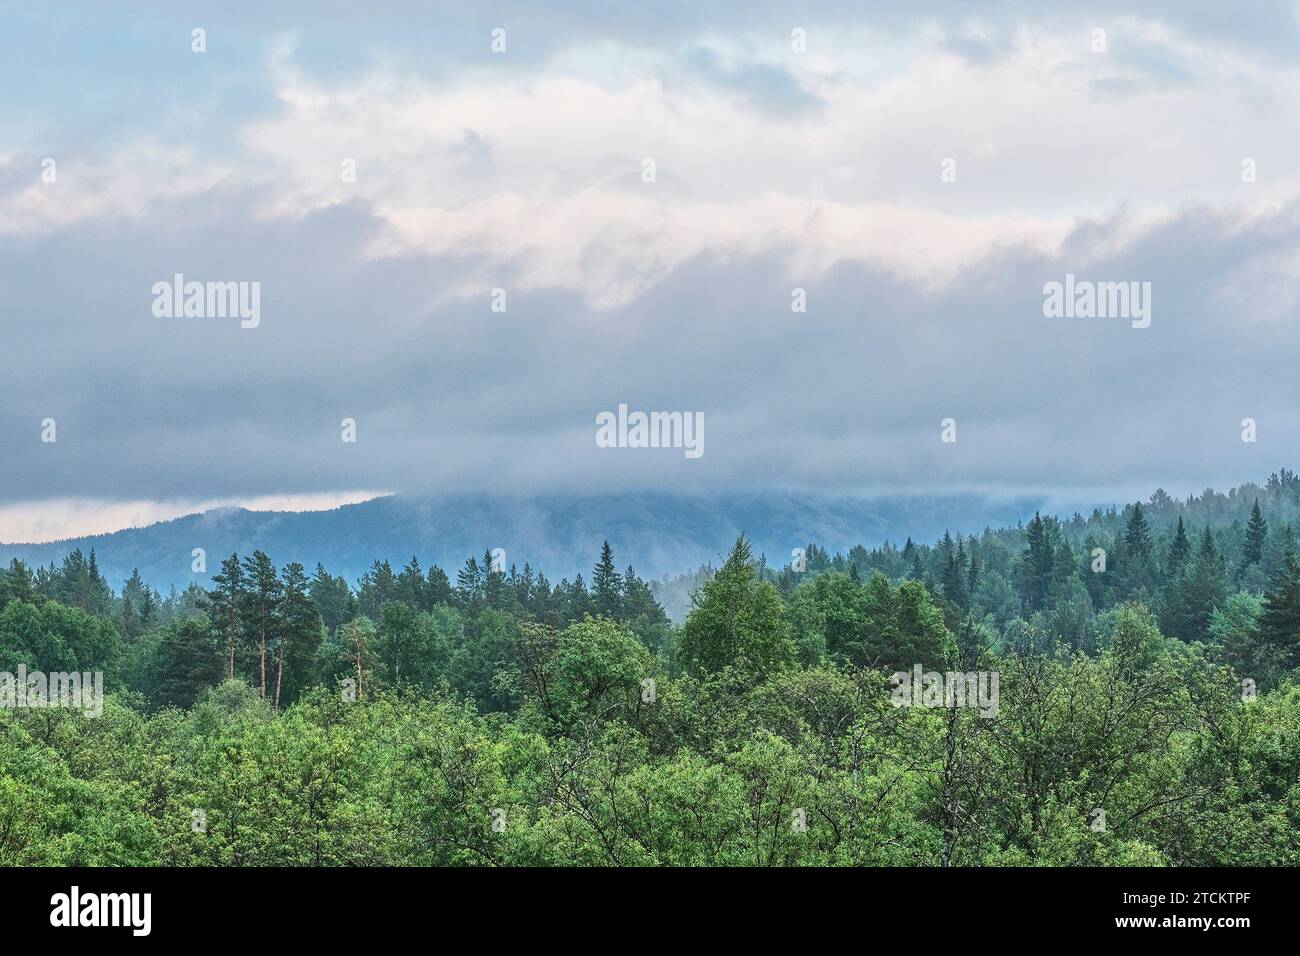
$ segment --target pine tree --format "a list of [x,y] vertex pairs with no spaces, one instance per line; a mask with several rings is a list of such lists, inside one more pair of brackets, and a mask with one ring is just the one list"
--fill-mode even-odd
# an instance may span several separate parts
[[1165,570],[1166,582],[1160,606],[1160,625],[1165,634],[1187,641],[1194,639],[1196,613],[1189,603],[1196,571],[1196,565],[1190,565],[1191,546],[1181,515],[1168,551]]
[[158,646],[159,671],[150,695],[155,704],[190,707],[203,691],[220,680],[224,669],[220,637],[211,622],[201,617],[191,617],[173,621],[161,634]]
[[319,610],[308,594],[308,581],[301,563],[289,563],[282,572],[283,593],[276,608],[276,672],[274,707],[279,710],[287,659],[291,673],[302,676],[310,664],[320,641],[322,622]]
[[1023,596],[1027,610],[1031,612],[1044,609],[1049,596],[1055,561],[1055,552],[1049,537],[1047,524],[1037,512],[1026,529],[1027,546],[1022,556],[1021,577]]
[[1185,571],[1178,585],[1167,597],[1169,629],[1170,634],[1185,641],[1205,640],[1209,632],[1209,625],[1214,611],[1226,598],[1226,586],[1222,564],[1207,525],[1203,536],[1201,548],[1194,565]]
[[358,701],[364,699],[365,675],[368,671],[369,649],[370,640],[374,634],[374,625],[367,618],[361,617],[343,624],[340,629],[345,659],[355,667],[355,694]]
[[397,578],[388,560],[375,560],[369,570],[364,574],[360,583],[358,599],[362,614],[373,620],[381,616],[384,607],[397,599]]
[[467,610],[475,601],[481,597],[482,587],[482,574],[475,558],[471,555],[467,560],[465,566],[458,572],[456,592],[458,606]]
[[1092,601],[1094,607],[1100,609],[1106,605],[1108,591],[1107,582],[1108,574],[1093,570],[1095,560],[1094,551],[1103,550],[1095,535],[1089,534],[1085,540],[1080,560],[1079,576]]
[[1257,497],[1256,497],[1247,527],[1245,540],[1243,548],[1242,570],[1252,564],[1258,564],[1262,561],[1267,533],[1267,523],[1263,517]]
[[[808,571],[815,572],[826,570],[831,566],[831,558],[828,551],[811,541],[807,546],[805,553]],[[761,565],[764,560],[760,560]]]
[[52,563],[49,570],[38,576],[38,586],[42,585],[46,593],[63,604],[78,608],[92,615],[106,616],[113,604],[114,594],[99,570],[95,550],[91,550],[88,560],[80,549],[76,549],[64,558],[62,566],[56,570]]
[[512,563],[504,584],[503,604],[508,605],[523,606],[517,599],[522,579],[522,575],[517,568],[516,564]]
[[553,589],[544,573],[539,572],[530,596],[531,600],[528,609],[537,620],[546,620],[553,607]]
[[630,621],[642,620],[652,624],[669,624],[669,618],[655,597],[649,584],[638,576],[630,564],[622,575],[623,591],[621,603],[623,620]]
[[1056,557],[1053,574],[1052,589],[1053,596],[1059,596],[1068,594],[1067,588],[1076,573],[1075,556],[1067,538],[1062,532],[1056,551]]
[[1259,634],[1261,642],[1268,645],[1276,651],[1287,668],[1293,667],[1300,659],[1300,567],[1293,552],[1287,551],[1282,566],[1275,577],[1273,587],[1264,597],[1264,605],[1259,624]]
[[955,548],[949,533],[946,530],[941,545],[941,554],[943,562],[942,585],[944,597],[960,608],[965,608],[968,602],[966,585],[967,561],[963,543],[959,536]]
[[619,620],[621,613],[621,595],[623,581],[614,564],[612,548],[606,539],[603,544],[599,561],[593,570],[592,585],[592,593],[596,614]]
[[453,591],[447,573],[435,564],[427,574],[426,596],[431,608],[441,604],[451,605],[453,601]]
[[1122,576],[1125,596],[1142,597],[1149,601],[1155,585],[1155,571],[1153,565],[1154,550],[1151,533],[1140,503],[1135,503],[1130,511],[1123,537],[1123,561],[1119,569]]
[[227,657],[227,679],[234,679],[235,673],[237,648],[241,638],[245,595],[243,568],[236,552],[223,561],[220,573],[213,575],[212,579],[216,587],[208,593],[206,602],[213,620],[224,643]]
[[140,575],[138,568],[134,568],[130,578],[123,587],[120,631],[128,643],[133,643],[142,631],[144,606],[149,596],[149,590]]
[[1217,551],[1209,525],[1207,524],[1204,530],[1199,553],[1199,557],[1208,559],[1215,562],[1218,560]]
[[396,599],[417,610],[426,611],[430,609],[426,602],[426,587],[425,578],[417,557],[413,555],[410,561],[398,575],[395,587]]
[[149,633],[158,622],[159,612],[161,604],[161,595],[146,584],[143,593],[138,614],[140,626],[143,633]]
[[36,589],[34,577],[25,563],[16,558],[12,558],[8,567],[0,575],[0,611],[12,601],[20,601],[33,604],[38,603],[39,594]]
[[582,620],[586,616],[594,613],[594,605],[581,573],[579,573],[568,587],[564,595],[566,623]]
[[124,593],[122,600],[119,630],[123,638],[129,643],[134,643],[139,633],[138,618],[132,598],[129,593]]
[[1166,565],[1166,574],[1171,579],[1177,576],[1182,570],[1190,556],[1191,550],[1190,542],[1186,534],[1183,519],[1179,516],[1174,538],[1169,548]]
[[481,572],[483,583],[483,597],[487,606],[493,608],[500,608],[505,581],[505,572],[503,568],[498,567],[490,551],[485,550],[482,562]]
[[920,580],[922,576],[922,570],[919,558],[919,550],[909,535],[905,543],[900,555],[909,566],[909,574],[913,579]]
[[91,548],[87,569],[87,581],[88,599],[83,608],[90,613],[102,616],[107,612],[111,605],[113,597],[113,592],[106,580],[100,572],[98,567],[95,549]]
[[533,599],[533,591],[536,585],[534,572],[527,560],[515,586],[515,601],[520,608],[526,609],[531,608]]
[[251,557],[244,559],[243,569],[247,584],[244,603],[244,622],[248,632],[257,636],[259,643],[259,677],[261,698],[265,699],[267,695],[267,654],[269,642],[275,639],[276,612],[283,593],[283,587],[273,563],[265,552],[256,549]]
[[319,562],[308,588],[308,594],[320,613],[324,623],[330,633],[336,633],[338,628],[354,615],[356,600],[345,578],[330,575]]
[[1125,543],[1126,551],[1130,560],[1139,560],[1143,562],[1149,562],[1152,554],[1152,547],[1150,531],[1140,503],[1135,503],[1126,524],[1125,536]]

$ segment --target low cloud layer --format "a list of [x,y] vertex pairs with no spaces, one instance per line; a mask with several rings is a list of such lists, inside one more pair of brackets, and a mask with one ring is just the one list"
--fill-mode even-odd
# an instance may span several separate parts
[[[96,500],[159,516],[158,503],[336,499],[344,490],[554,492],[789,490],[817,492],[1167,488],[1182,492],[1264,476],[1300,445],[1294,412],[1300,219],[1297,124],[1294,12],[1253,33],[1224,27],[1210,8],[1183,4],[1139,21],[1103,10],[1087,21],[1062,8],[980,21],[940,6],[907,20],[836,9],[795,17],[764,7],[732,21],[680,14],[644,31],[598,33],[503,6],[501,17],[451,14],[437,44],[455,70],[414,66],[410,33],[383,18],[342,40],[336,29],[238,14],[209,19],[206,53],[192,53],[187,17],[163,10],[100,26],[106,50],[166,42],[176,101],[136,110],[119,63],[104,63],[118,106],[80,129],[67,76],[31,103],[0,105],[15,139],[0,142],[0,300],[3,304],[0,539],[86,530],[69,501]],[[703,412],[706,453],[596,446],[596,416],[623,403],[634,409]],[[1088,281],[1150,282],[1151,326],[1136,330],[1126,318],[1045,318],[1042,287],[1069,274]],[[178,273],[188,280],[260,282],[260,321],[153,316],[151,287]],[[30,67],[57,30],[31,13],[4,24]],[[490,53],[490,29],[505,23],[508,52]],[[94,61],[69,67],[89,90]],[[143,98],[155,59],[145,58],[137,92]],[[356,420],[356,443],[341,441],[342,420]],[[792,50],[791,29],[806,30],[806,53]],[[1258,441],[1242,442],[1244,418],[1256,420]],[[956,442],[941,442],[942,420],[955,420]]]

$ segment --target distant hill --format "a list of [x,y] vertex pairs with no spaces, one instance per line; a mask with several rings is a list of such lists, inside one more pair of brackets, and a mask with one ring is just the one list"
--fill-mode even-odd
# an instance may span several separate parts
[[856,498],[762,494],[715,497],[631,493],[623,495],[523,497],[474,495],[392,496],[318,512],[255,512],[242,509],[221,509],[115,533],[41,544],[0,544],[0,562],[16,557],[33,566],[57,563],[72,549],[95,550],[102,573],[116,590],[136,567],[148,583],[162,591],[208,577],[191,574],[191,549],[205,548],[210,576],[225,555],[263,549],[280,565],[299,560],[311,573],[317,562],[354,582],[376,558],[400,566],[416,554],[424,568],[439,564],[453,577],[468,556],[504,547],[507,565],[527,561],[554,581],[582,572],[588,578],[603,539],[610,540],[620,569],[631,563],[647,579],[688,571],[718,560],[742,531],[773,566],[788,561],[791,549],[814,541],[832,551],[902,540],[933,541],[947,528],[968,533],[1028,520],[1043,499],[993,499],[975,495]]

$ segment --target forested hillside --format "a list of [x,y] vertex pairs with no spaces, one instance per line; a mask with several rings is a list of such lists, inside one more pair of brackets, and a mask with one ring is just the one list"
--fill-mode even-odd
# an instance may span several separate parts
[[554,577],[573,576],[608,539],[647,577],[657,578],[719,560],[740,533],[748,534],[757,553],[786,554],[800,541],[815,540],[822,546],[843,551],[857,543],[912,536],[921,541],[940,536],[945,528],[1013,523],[1038,508],[1044,498],[998,498],[972,494],[857,497],[771,493],[712,495],[661,492],[531,496],[398,494],[324,511],[275,512],[222,508],[141,527],[71,540],[36,544],[0,543],[0,567],[17,558],[32,567],[57,563],[74,550],[95,551],[104,576],[117,587],[136,570],[158,590],[207,584],[207,575],[193,571],[192,550],[201,547],[214,561],[234,551],[264,550],[282,564],[297,561],[312,570],[318,562],[355,583],[376,557],[402,563],[416,553],[425,565],[458,566],[468,555],[499,547]]
[[[137,573],[115,592],[91,551],[33,570],[15,559],[0,574],[0,672],[103,670],[108,697],[101,717],[51,707],[0,708],[0,862],[8,864],[969,865],[1300,864],[1300,572],[1295,535],[1300,479],[1285,469],[1265,483],[1178,501],[1158,491],[1148,502],[1061,519],[1036,514],[1022,526],[832,553],[814,540],[779,565],[738,539],[715,573],[695,573],[688,615],[675,626],[646,581],[605,543],[591,570],[553,583],[527,563],[505,566],[490,551],[453,570],[378,559],[358,581],[256,551],[226,556],[205,586],[162,594]],[[920,670],[997,675],[994,713],[948,701],[901,706],[892,674]]]

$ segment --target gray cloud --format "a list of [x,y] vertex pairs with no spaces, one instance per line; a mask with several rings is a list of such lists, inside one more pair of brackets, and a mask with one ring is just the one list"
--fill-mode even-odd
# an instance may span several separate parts
[[[1197,489],[1259,475],[1283,463],[1300,441],[1295,378],[1300,206],[1282,200],[1264,214],[1237,199],[1239,160],[1260,147],[1261,193],[1296,195],[1282,168],[1292,146],[1261,90],[1290,71],[1298,40],[1294,6],[1266,4],[1245,15],[1214,2],[1165,2],[1142,11],[1169,43],[1132,28],[1124,3],[1005,5],[974,15],[967,4],[749,3],[629,5],[615,14],[593,0],[547,10],[515,0],[486,4],[140,5],[129,21],[81,6],[105,42],[88,51],[74,45],[48,87],[4,107],[18,143],[0,151],[1,498],[199,499],[360,489],[588,493],[783,489],[811,493],[950,487],[1062,495],[1081,487]],[[1084,41],[1093,24],[1113,31],[1108,75],[1083,77],[1068,110],[1026,95],[1031,120],[943,113],[946,78],[906,77],[891,101],[881,92],[916,50],[865,81],[816,60],[841,27],[951,52],[1015,93],[1016,30],[1023,25]],[[704,412],[706,455],[597,448],[594,417],[618,406]],[[1041,287],[1071,272],[1084,279],[1152,282],[1152,327],[1135,331],[1124,319],[1044,319]],[[262,326],[245,331],[233,320],[153,318],[151,286],[172,277],[261,282]],[[1203,94],[1228,134],[1192,154],[1184,140],[1126,98],[1213,85],[1197,45],[1227,61],[1225,86]],[[58,17],[29,10],[0,25],[32,41],[0,70],[28,72],[61,36]],[[600,116],[556,134],[591,136],[575,159],[529,124],[569,95]],[[1005,213],[1073,222],[1056,252],[999,221],[982,248],[961,230]],[[312,113],[321,92],[362,84],[378,72],[396,85],[394,98],[366,89],[362,107]],[[366,191],[334,196],[341,147],[359,151]],[[780,63],[792,25],[810,29],[808,74]],[[42,157],[56,152],[65,171],[59,190],[27,196]],[[644,89],[654,77],[666,88],[705,88],[733,111]],[[197,23],[210,29],[209,60],[171,49]],[[188,151],[203,174],[183,189],[154,170],[183,164]],[[485,38],[496,24],[510,29],[510,59],[493,62]],[[935,243],[900,231],[898,208],[927,218]],[[587,80],[536,94],[540,66]],[[960,154],[961,190],[939,183],[939,160]],[[760,220],[745,203],[769,193],[792,202]],[[139,136],[164,143],[155,166],[133,159]],[[653,193],[639,180],[642,156],[661,161]],[[490,288],[508,289],[508,313],[489,310]],[[1258,444],[1240,442],[1241,418],[1259,421]],[[808,313],[790,312],[791,286],[807,289]],[[358,420],[357,445],[339,441],[341,418]],[[957,419],[958,443],[939,442],[940,420]],[[474,115],[508,99],[508,123]],[[297,37],[293,56],[271,55],[281,33]],[[854,246],[883,236],[894,260]],[[58,420],[58,443],[39,441],[43,418]],[[340,115],[355,143],[327,137]],[[1231,53],[1261,68],[1240,80]],[[1052,70],[1032,61],[1020,89]],[[604,129],[638,109],[619,139]],[[401,216],[417,238],[391,242]],[[370,115],[410,92],[391,117]]]
[[[165,206],[145,221],[92,221],[38,238],[0,238],[0,285],[11,329],[0,366],[6,385],[0,430],[7,452],[0,492],[9,501],[55,496],[194,498],[368,487],[408,490],[603,490],[652,487],[697,491],[773,487],[820,491],[910,485],[1050,488],[1082,485],[1228,481],[1275,467],[1297,445],[1295,304],[1268,300],[1290,281],[1261,284],[1261,270],[1293,259],[1300,241],[1300,208],[1290,207],[1244,231],[1218,211],[1191,208],[1117,254],[1097,259],[1094,245],[1123,221],[1094,221],[1075,230],[1057,257],[1011,247],[938,289],[924,289],[863,265],[843,265],[807,285],[809,312],[791,314],[782,248],[723,262],[706,255],[689,261],[619,311],[594,311],[574,292],[516,292],[506,315],[492,314],[486,300],[430,303],[468,264],[450,256],[365,261],[354,254],[377,224],[361,201],[293,221],[258,219],[259,193],[231,191]],[[595,415],[624,401],[634,408],[704,411],[707,454],[692,462],[676,452],[598,449],[594,442]],[[263,286],[262,327],[246,331],[230,320],[153,318],[150,286],[177,271],[196,279],[258,279]],[[1097,280],[1145,280],[1153,284],[1154,316],[1149,329],[1132,329],[1124,319],[1044,319],[1041,286],[1068,271]],[[1260,421],[1259,445],[1241,443],[1238,422],[1247,415]],[[49,415],[60,423],[57,445],[39,443],[39,421]],[[359,420],[358,445],[340,443],[339,420]],[[958,420],[958,443],[939,443],[940,419]]]

